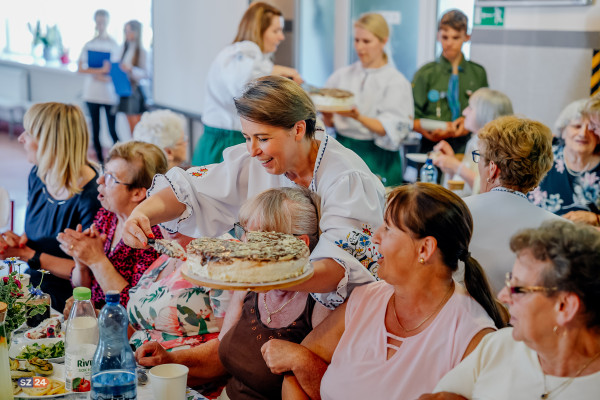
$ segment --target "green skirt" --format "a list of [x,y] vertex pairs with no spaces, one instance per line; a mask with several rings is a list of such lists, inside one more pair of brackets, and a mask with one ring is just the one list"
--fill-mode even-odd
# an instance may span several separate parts
[[203,135],[200,138],[194,150],[192,161],[192,166],[201,166],[215,163],[219,163],[223,161],[223,150],[231,146],[246,142],[240,131],[227,130],[205,126]]
[[399,151],[391,151],[383,149],[375,145],[374,141],[370,140],[358,140],[346,137],[338,133],[336,138],[339,142],[359,155],[375,175],[381,179],[384,186],[396,186],[403,183],[402,172],[402,163]]

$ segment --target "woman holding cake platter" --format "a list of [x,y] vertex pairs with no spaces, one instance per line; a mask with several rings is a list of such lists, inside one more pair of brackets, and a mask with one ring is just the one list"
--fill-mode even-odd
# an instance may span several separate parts
[[[193,385],[203,384],[230,373],[225,392],[228,397],[262,399],[280,398],[283,376],[271,373],[261,354],[261,347],[273,337],[299,344],[307,334],[329,314],[329,310],[317,302],[307,292],[272,290],[263,293],[238,291],[233,294],[219,338],[200,345],[192,349],[167,353],[157,342],[149,342],[141,346],[135,354],[140,365],[152,366],[164,363],[180,363],[189,366],[188,384]],[[313,250],[319,239],[318,196],[307,189],[298,187],[266,190],[244,204],[240,210],[238,227],[243,231],[239,238],[247,231],[283,232],[293,234]]]
[[[272,372],[280,374],[293,372],[284,378],[283,398],[292,398],[296,391],[314,398],[332,399],[337,398],[414,399],[433,388],[442,376],[473,351],[483,336],[504,324],[480,265],[469,254],[468,247],[473,227],[472,218],[465,203],[455,193],[429,182],[395,188],[389,195],[383,223],[372,236],[382,255],[378,272],[381,280],[355,289],[349,299],[308,335],[301,345],[277,340],[268,341],[262,349],[265,360]],[[465,288],[453,280],[452,273],[457,269],[459,260],[466,264]]]
[[278,75],[287,77],[301,84],[302,80],[296,69],[274,64],[271,59],[279,44],[284,40],[283,27],[284,20],[280,10],[264,2],[254,2],[245,12],[240,22],[234,42],[223,49],[211,64],[206,81],[206,95],[202,118],[204,131],[195,148],[192,165],[207,165],[223,161],[223,150],[231,146],[244,143],[239,120],[232,99],[241,95],[247,83],[253,79],[268,75]]
[[413,96],[410,82],[399,72],[389,60],[384,48],[389,38],[389,28],[385,20],[380,14],[371,13],[362,15],[354,24],[354,47],[359,59],[356,63],[338,70],[329,78],[325,86],[351,91],[355,95],[356,105],[349,111],[339,111],[335,113],[323,113],[323,118],[326,125],[335,128],[337,140],[360,155],[374,174],[379,176],[387,187],[402,184],[402,168],[399,150],[400,143],[410,132],[414,115]]
[[[246,144],[231,147],[224,152],[224,162],[203,167],[194,167],[184,171],[175,167],[165,175],[157,175],[149,192],[150,196],[133,211],[125,225],[123,237],[128,245],[139,248],[147,246],[147,238],[151,233],[150,226],[161,222],[166,229],[194,237],[217,237],[232,229],[241,205],[248,199],[266,189],[282,187],[305,187],[321,196],[320,240],[311,253],[310,259],[314,269],[314,276],[295,289],[313,293],[316,300],[331,308],[341,304],[354,287],[375,280],[366,267],[348,251],[347,238],[355,232],[367,232],[382,223],[384,190],[383,185],[356,154],[325,134],[320,140],[315,137],[316,112],[312,102],[304,90],[290,79],[269,75],[250,84],[243,95],[235,100]],[[363,254],[374,247],[365,241]],[[371,263],[373,259],[361,261]]]

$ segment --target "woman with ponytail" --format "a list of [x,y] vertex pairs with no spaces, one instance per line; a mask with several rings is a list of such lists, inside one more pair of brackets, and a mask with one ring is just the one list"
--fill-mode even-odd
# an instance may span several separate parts
[[[373,242],[379,245],[379,281],[356,288],[346,303],[338,308],[299,345],[277,340],[268,341],[262,348],[264,359],[274,373],[293,372],[284,379],[283,396],[303,390],[310,398],[395,398],[412,399],[434,387],[441,377],[475,349],[483,336],[504,325],[484,274],[479,264],[468,252],[473,226],[472,218],[465,203],[455,194],[437,185],[425,183],[395,188],[388,197],[383,224],[374,234]],[[465,288],[453,280],[452,275],[457,269],[459,260],[466,263]]]

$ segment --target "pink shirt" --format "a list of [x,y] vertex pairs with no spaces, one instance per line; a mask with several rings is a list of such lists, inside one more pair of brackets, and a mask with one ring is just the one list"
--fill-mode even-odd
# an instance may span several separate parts
[[[323,399],[414,399],[425,393],[431,392],[440,379],[451,369],[459,363],[468,345],[475,334],[486,328],[494,328],[494,323],[484,310],[467,292],[461,285],[457,284],[454,293],[431,324],[423,331],[414,336],[406,338],[395,337],[386,331],[384,322],[386,307],[393,292],[393,287],[382,280],[356,288],[349,299],[345,315],[345,331],[333,355],[332,361],[323,378],[321,385],[321,395]],[[387,359],[387,336],[404,342],[388,361]]]

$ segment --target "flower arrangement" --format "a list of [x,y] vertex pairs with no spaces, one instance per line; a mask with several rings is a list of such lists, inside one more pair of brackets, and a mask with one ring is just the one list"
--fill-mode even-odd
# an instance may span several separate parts
[[45,305],[36,305],[30,304],[32,300],[43,294],[38,286],[34,287],[30,284],[27,285],[27,295],[22,290],[22,284],[20,280],[21,273],[14,268],[18,261],[18,257],[4,259],[4,263],[8,265],[9,269],[9,274],[0,280],[0,301],[7,304],[7,311],[5,321],[5,327],[8,335],[22,325],[28,317],[34,316],[45,312]]
[[28,27],[33,36],[33,41],[32,45],[35,46],[42,43],[45,47],[62,47],[62,39],[57,25],[52,26],[46,25],[46,32],[42,32],[40,21],[38,20],[34,28],[31,24],[28,23]]

